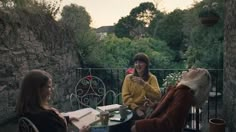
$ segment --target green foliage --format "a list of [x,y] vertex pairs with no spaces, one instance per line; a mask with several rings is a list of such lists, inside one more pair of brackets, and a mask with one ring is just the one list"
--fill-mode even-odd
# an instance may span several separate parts
[[[214,9],[221,19],[217,24],[210,28],[203,27],[200,22],[198,17],[200,12],[204,10],[209,12],[209,8],[201,8],[206,4],[207,0],[203,0],[202,2],[195,4],[193,8],[186,10],[175,10],[168,14],[156,10],[153,4],[149,2],[141,3],[139,6],[132,9],[129,15],[121,18],[115,26],[115,34],[118,36],[110,35],[100,41],[96,38],[96,33],[90,28],[91,18],[88,12],[83,7],[72,4],[64,7],[59,22],[66,32],[66,35],[71,37],[71,40],[75,40],[77,53],[80,59],[85,66],[104,67],[129,67],[133,65],[132,58],[137,52],[144,52],[149,55],[151,62],[150,68],[182,68],[186,65],[181,61],[185,60],[187,67],[193,65],[208,68],[223,68],[223,29],[224,7],[222,0],[215,0],[218,4],[217,8]],[[58,11],[61,0],[54,0],[49,3],[44,2],[40,3],[33,0],[0,0],[1,4],[1,8],[11,8],[22,9],[22,7],[26,8],[24,13],[32,12],[39,17],[34,17],[24,18],[20,24],[25,25],[30,22],[33,25],[32,30],[38,34],[39,39],[46,40],[45,42],[52,43],[47,32],[44,32],[43,28],[50,28],[52,32],[58,33],[58,28],[49,25],[52,25],[43,21],[45,17],[52,20],[51,23],[56,23],[51,16],[55,16]],[[56,44],[60,42],[52,42]],[[150,35],[154,38],[149,38]]]
[[48,14],[53,17],[55,17],[57,14],[60,8],[60,4],[62,0],[55,0],[47,1],[47,2],[43,0],[39,2],[40,1],[32,0],[0,0],[0,8],[7,9],[28,10],[27,11],[31,12],[30,13],[44,13]]
[[94,49],[89,58],[89,62],[94,62],[100,67],[110,67],[114,68],[123,67],[129,67],[133,65],[133,64],[132,60],[134,55],[139,52],[143,52],[147,54],[150,58],[151,62],[150,68],[162,68],[171,67],[172,62],[173,58],[173,51],[168,48],[165,42],[158,40],[157,40],[150,38],[145,38],[136,40],[132,40],[127,38],[118,38],[114,35],[110,35],[106,37],[106,38],[102,40],[101,44],[97,45]]
[[146,26],[147,28],[154,17],[156,10],[152,2],[145,2],[145,3],[141,3],[139,6],[132,9],[129,15],[125,17],[122,17],[115,26],[115,33],[117,37],[139,38],[146,36],[147,36]]
[[[189,10],[190,11],[186,14],[184,26],[183,30],[186,37],[185,40],[185,45],[188,47],[185,55],[187,59],[186,64],[187,62],[187,67],[195,66],[198,67],[211,68],[215,68],[219,69],[223,68],[223,39],[224,33],[223,29],[224,29],[223,19],[220,19],[218,23],[215,25],[211,27],[206,27],[200,23],[200,20],[198,19],[198,15],[202,8],[205,4],[205,0],[203,2],[196,4],[193,9]],[[220,18],[224,18],[223,13],[223,2],[219,0],[215,0],[218,4],[216,11],[222,13],[218,13],[220,17]]]
[[81,61],[82,68],[83,67],[89,63],[87,62],[89,54],[91,53],[94,46],[97,45],[98,41],[96,34],[90,27],[91,19],[90,15],[88,13],[84,7],[73,4],[72,4],[68,6],[64,6],[64,7],[61,14],[62,17],[61,18],[59,21],[61,24],[69,28],[72,32],[72,37],[74,37],[76,41],[76,48],[78,56]]
[[121,38],[123,37],[132,38],[131,34],[130,33],[131,30],[133,30],[133,26],[137,26],[138,24],[138,22],[133,18],[128,16],[126,17],[122,17],[115,26],[115,27],[114,31],[117,37]]
[[3,8],[12,8],[12,7],[16,8],[20,8],[28,6],[33,4],[35,2],[32,0],[0,0],[1,4]]
[[174,52],[174,60],[173,60],[177,65],[178,63],[178,67],[182,67],[184,58],[183,54],[186,48],[183,42],[184,40],[184,34],[182,30],[183,28],[184,19],[185,13],[187,11],[183,11],[181,10],[177,9],[172,12],[168,14],[167,14],[160,12],[157,11],[156,17],[153,20],[148,28],[149,34],[155,38],[160,39],[166,42],[169,48],[170,47]]
[[163,22],[163,18],[167,15],[166,14],[158,10],[155,12],[155,17],[153,19],[150,23],[149,27],[148,28],[148,32],[150,35],[151,36],[155,38],[155,35],[157,39],[158,37],[156,34],[158,33],[156,32],[160,30],[156,28],[159,28],[159,22],[160,24],[162,20]]
[[158,38],[167,42],[167,45],[172,49],[176,51],[183,50],[183,46],[184,46],[182,42],[184,37],[183,34],[182,28],[183,28],[184,15],[185,11],[184,11],[177,9],[172,12],[164,16],[159,13],[161,15],[156,15],[156,17],[149,27],[149,31],[151,35],[152,34],[153,37]]
[[151,20],[154,18],[154,14],[156,11],[156,9],[152,2],[146,2],[142,3],[137,7],[131,10],[130,15],[131,16],[135,18],[143,23],[144,23],[145,26],[148,26],[149,25]]
[[206,4],[204,5],[202,9],[201,9],[199,13],[199,17],[210,17],[208,16],[213,17],[219,17],[219,16],[216,9],[218,5],[218,3],[216,2],[211,2],[213,3]]
[[69,27],[76,32],[83,33],[84,31],[88,31],[90,28],[89,26],[91,22],[91,18],[90,16],[84,7],[76,5],[77,4],[70,4],[72,5],[68,5],[64,6],[61,14],[62,18],[61,16],[60,22],[61,22],[65,25]]
[[120,67],[127,67],[129,63],[129,58],[131,57],[130,52],[131,48],[130,47],[131,40],[127,38],[124,38],[120,39],[113,35],[109,35],[94,47],[88,58],[88,62],[94,66],[97,67],[111,67],[115,68]]
[[208,9],[204,9],[200,11],[199,16],[200,17],[219,17],[219,15],[214,11],[216,10]]
[[32,11],[33,12],[43,11],[45,13],[49,14],[54,17],[56,16],[60,8],[60,4],[62,0],[55,0],[47,1],[47,2],[44,0],[40,1],[32,0],[0,0],[0,8],[9,9],[11,8],[16,9],[27,9]]
[[171,73],[166,76],[167,77],[163,79],[163,85],[166,89],[168,86],[173,86],[180,80],[182,76],[182,72],[173,72],[175,73]]
[[62,0],[51,0],[50,2],[46,2],[43,0],[41,4],[40,2],[39,5],[43,5],[41,6],[44,7],[49,14],[51,14],[55,19],[55,17],[58,13],[60,8],[60,2],[61,4]]

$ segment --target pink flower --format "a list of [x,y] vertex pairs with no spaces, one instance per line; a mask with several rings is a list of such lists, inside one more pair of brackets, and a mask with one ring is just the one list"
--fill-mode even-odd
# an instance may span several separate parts
[[86,78],[86,79],[91,80],[92,80],[92,75],[88,75]]
[[129,68],[126,70],[126,74],[133,74],[134,72],[134,68]]

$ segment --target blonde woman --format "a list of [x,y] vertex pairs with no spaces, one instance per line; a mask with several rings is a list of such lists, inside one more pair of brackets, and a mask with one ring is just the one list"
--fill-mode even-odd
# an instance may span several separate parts
[[[31,71],[25,75],[22,81],[21,86],[19,97],[17,101],[16,112],[17,112],[19,116],[24,116],[30,119],[35,125],[39,130],[41,132],[67,132],[67,125],[70,121],[75,120],[77,119],[73,117],[65,117],[61,115],[59,111],[51,106],[49,104],[50,97],[53,91],[52,80],[52,78],[50,74],[45,71],[41,70],[33,70]],[[89,127],[84,127],[84,129],[80,130],[80,132],[84,132],[88,131]]]
[[185,123],[185,119],[186,119],[191,106],[193,106],[200,107],[206,100],[208,98],[209,90],[211,87],[211,77],[209,73],[206,69],[198,68],[194,69],[190,69],[189,71],[182,74],[182,78],[178,84],[174,87],[170,88],[169,89],[165,96],[162,98],[160,102],[150,116],[146,119],[140,120],[135,122],[135,123],[136,124],[131,127],[132,132],[181,132],[184,127]]

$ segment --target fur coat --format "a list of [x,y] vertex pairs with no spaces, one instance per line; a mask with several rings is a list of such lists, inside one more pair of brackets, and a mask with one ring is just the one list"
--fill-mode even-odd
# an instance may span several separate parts
[[162,99],[150,116],[146,119],[137,121],[135,122],[136,130],[138,132],[181,132],[185,125],[185,120],[187,119],[188,113],[190,109],[194,102],[194,95],[191,89],[188,87],[184,85],[178,85],[169,89],[165,96]]

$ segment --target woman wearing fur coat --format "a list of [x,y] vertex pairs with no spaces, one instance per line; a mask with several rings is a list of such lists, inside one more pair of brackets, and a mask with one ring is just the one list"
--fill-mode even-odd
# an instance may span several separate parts
[[202,105],[206,100],[208,98],[209,90],[211,87],[211,77],[209,73],[206,69],[198,68],[194,68],[196,69],[191,69],[187,72],[183,73],[180,82],[175,86],[169,89],[165,96],[163,96],[160,102],[156,107],[149,117],[145,119],[136,121],[134,125],[132,126],[131,131],[134,132],[181,132],[183,129],[185,125],[185,121],[188,115],[189,109],[190,111],[191,106],[195,106],[198,107]]

